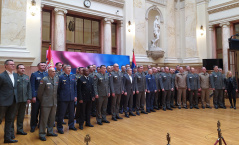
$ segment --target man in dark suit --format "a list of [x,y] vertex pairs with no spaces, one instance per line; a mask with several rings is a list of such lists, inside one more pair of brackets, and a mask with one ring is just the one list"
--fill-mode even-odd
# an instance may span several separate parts
[[31,116],[31,123],[30,121],[31,130],[29,131],[34,132],[38,122],[38,117],[40,109],[40,103],[37,97],[37,93],[40,82],[43,77],[47,76],[47,73],[45,72],[46,64],[45,62],[41,62],[37,64],[38,68],[38,71],[35,72],[31,74],[30,80],[31,84],[32,96],[32,103],[31,101],[32,105]]
[[85,119],[86,121],[86,126],[93,127],[95,127],[90,123],[90,119],[91,111],[92,101],[95,101],[94,90],[94,81],[92,77],[89,77],[89,71],[87,68],[83,68],[83,76],[78,79],[77,82],[77,98],[79,105],[80,114],[78,120],[79,118],[79,127],[82,131],[83,130],[83,126]]
[[58,112],[59,110],[58,114],[57,129],[60,134],[64,134],[62,125],[64,117],[65,114],[67,109],[69,110],[69,118],[68,125],[70,130],[74,130],[74,131],[78,130],[74,127],[74,102],[78,101],[77,100],[77,92],[76,88],[75,75],[70,74],[71,72],[71,66],[69,65],[65,65],[63,69],[64,73],[64,74],[59,77],[58,92],[58,101],[59,103],[57,107],[59,107]]
[[15,113],[16,109],[16,103],[18,103],[17,90],[17,74],[12,72],[15,68],[15,65],[13,60],[6,60],[4,64],[6,70],[2,73],[0,75],[0,111],[1,115],[3,113],[5,114],[5,118],[4,137],[4,143],[15,143],[19,141],[15,140],[12,140],[15,138],[13,129],[11,129],[12,125],[14,122]]
[[[123,80],[124,86],[124,94],[126,97],[124,101],[124,107],[125,117],[129,118],[129,115],[136,116],[133,112],[132,108],[133,106],[133,96],[135,93],[135,85],[134,76],[132,74],[132,70],[131,68],[127,68],[127,74],[124,74]],[[129,111],[128,111],[127,111],[127,107],[129,107]],[[130,113],[128,114],[127,112],[128,112]]]

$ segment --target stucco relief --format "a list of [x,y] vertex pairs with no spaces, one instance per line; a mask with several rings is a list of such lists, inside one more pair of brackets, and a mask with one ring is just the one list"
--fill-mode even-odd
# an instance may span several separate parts
[[143,0],[134,0],[134,7],[141,8],[143,4],[142,1]]

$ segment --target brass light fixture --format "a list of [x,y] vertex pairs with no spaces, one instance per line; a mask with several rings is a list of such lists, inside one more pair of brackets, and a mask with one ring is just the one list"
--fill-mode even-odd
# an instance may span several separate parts
[[131,32],[131,25],[132,25],[130,20],[129,22],[128,20],[128,31]]
[[201,37],[204,33],[204,29],[202,24],[200,27],[200,29]]
[[31,1],[30,12],[32,16],[35,16],[36,12],[36,1],[34,0]]

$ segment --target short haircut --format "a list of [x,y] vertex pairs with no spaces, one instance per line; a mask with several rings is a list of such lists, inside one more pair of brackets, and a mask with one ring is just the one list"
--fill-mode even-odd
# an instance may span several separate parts
[[121,68],[126,66],[124,65],[122,65]]
[[92,66],[94,65],[88,65],[87,67],[88,69]]
[[62,69],[68,68],[66,67],[71,67],[71,65],[67,65],[69,64],[63,66],[65,67]]
[[4,64],[4,65],[8,65],[9,60],[10,61],[14,62],[13,61],[12,59],[9,59],[5,61]]
[[85,68],[83,67],[79,67],[77,68],[80,72],[81,68]]
[[16,69],[18,69],[20,65],[21,65],[25,66],[23,64],[18,64],[16,67]]
[[101,65],[100,68],[105,67],[107,67],[105,65]]
[[112,66],[109,66],[111,65],[107,66],[107,68]]
[[142,67],[142,65],[138,65],[138,68]]
[[59,64],[63,64],[60,62],[58,62],[54,65],[57,66]]
[[38,66],[43,63],[46,64],[46,62],[40,62],[36,65]]
[[222,68],[218,68],[218,70],[222,70]]
[[129,70],[133,70],[129,67],[125,70],[128,72]]

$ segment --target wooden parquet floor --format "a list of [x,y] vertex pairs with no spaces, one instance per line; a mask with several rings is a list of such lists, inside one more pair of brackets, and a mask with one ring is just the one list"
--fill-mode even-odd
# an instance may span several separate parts
[[[111,124],[104,124],[101,126],[97,125],[95,118],[91,118],[91,122],[95,127],[91,128],[83,126],[85,130],[69,131],[66,125],[64,129],[65,134],[58,134],[58,137],[47,137],[47,141],[43,142],[38,139],[38,129],[33,133],[30,132],[30,115],[25,115],[24,130],[29,134],[26,136],[16,135],[16,138],[19,142],[15,145],[52,145],[56,144],[63,145],[74,145],[72,144],[84,145],[84,137],[89,133],[91,137],[91,141],[89,145],[167,145],[166,134],[170,132],[171,140],[171,145],[213,145],[217,139],[217,121],[220,120],[221,124],[222,134],[228,145],[239,145],[239,104],[238,109],[234,110],[229,108],[228,98],[226,102],[227,109],[198,109],[200,110],[192,109],[175,109],[172,111],[164,111],[160,110],[147,115],[143,114],[139,116],[133,116],[129,118],[125,118],[122,114],[123,119],[115,122],[111,120],[111,116],[107,116],[107,117]],[[0,144],[3,144],[4,128],[4,121],[0,126]],[[57,133],[56,127],[53,132]],[[78,128],[78,124],[74,125]]]

